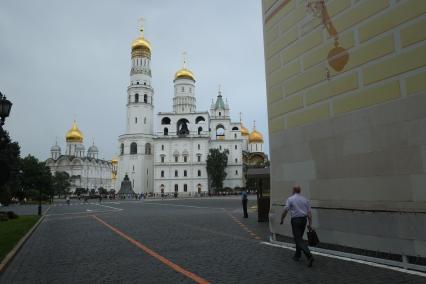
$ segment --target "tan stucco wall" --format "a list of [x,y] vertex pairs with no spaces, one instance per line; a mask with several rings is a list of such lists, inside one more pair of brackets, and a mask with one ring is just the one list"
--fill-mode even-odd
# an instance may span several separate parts
[[[331,66],[327,56],[335,46],[335,40],[324,27],[321,17],[315,17],[307,12],[306,1],[290,0],[263,0],[264,33],[271,160],[271,232],[290,235],[289,226],[278,226],[277,216],[281,213],[283,203],[290,193],[292,184],[300,184],[305,195],[311,198],[313,206],[328,208],[314,210],[314,222],[324,242],[387,252],[426,256],[426,214],[413,212],[426,212],[426,31],[426,1],[410,0],[335,0],[325,1],[331,21],[338,33],[338,45],[347,51],[348,59],[342,70],[337,71]],[[372,213],[368,210],[398,211],[403,213]],[[366,210],[362,211],[329,210],[338,208]]]

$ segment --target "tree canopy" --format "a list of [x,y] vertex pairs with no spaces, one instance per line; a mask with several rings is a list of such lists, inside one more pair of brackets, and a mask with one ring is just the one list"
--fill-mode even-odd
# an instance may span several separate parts
[[227,167],[229,150],[225,150],[222,152],[218,149],[210,149],[207,159],[207,165],[206,167],[209,179],[209,182],[211,186],[215,191],[219,190],[223,188],[223,182],[227,175],[225,168]]
[[17,188],[19,188],[19,181],[20,159],[20,145],[16,142],[12,142],[7,131],[5,131],[0,127],[0,203],[7,204]]
[[70,192],[70,177],[68,173],[64,172],[56,171],[53,177],[53,185],[54,191],[53,189],[54,194],[59,196],[63,195],[67,196]]

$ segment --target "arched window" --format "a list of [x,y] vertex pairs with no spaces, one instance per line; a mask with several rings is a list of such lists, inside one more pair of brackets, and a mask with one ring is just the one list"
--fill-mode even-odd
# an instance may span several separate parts
[[164,150],[164,145],[161,145],[161,150]]
[[177,122],[177,132],[179,136],[185,136],[189,134],[189,121],[187,119],[183,118]]
[[198,116],[195,121],[196,125],[197,124],[200,122],[205,121],[205,118],[201,116]]
[[187,175],[187,170],[184,170],[184,177],[188,176]]
[[184,192],[187,192],[187,184],[184,184]]
[[175,184],[174,187],[175,192],[178,192],[178,184]]
[[135,95],[135,101],[134,99],[135,103],[139,102],[139,95],[137,92]]
[[198,135],[201,135],[202,129],[202,127],[198,127]]
[[161,171],[161,177],[164,177],[164,171]]
[[164,193],[164,189],[165,187],[163,183],[162,185],[161,183],[160,188],[161,193]]
[[216,139],[224,139],[225,135],[225,127],[223,125],[219,124],[216,127]]
[[166,137],[168,134],[168,129],[169,128],[165,127],[163,133]]
[[136,142],[132,142],[130,145],[130,154],[137,154],[137,144]]
[[121,143],[120,148],[120,154],[123,155],[124,155],[124,145],[125,144]]
[[147,94],[144,94],[144,103],[147,103],[148,102],[148,98]]
[[161,124],[164,125],[169,125],[171,123],[171,119],[168,117],[164,117],[163,119],[162,117]]
[[145,146],[145,154],[147,155],[151,155],[151,144],[150,143],[146,143]]
[[197,175],[199,177],[201,177],[201,170],[198,170]]
[[238,170],[236,170],[235,173],[235,175],[238,175]]
[[144,123],[145,125],[147,120],[145,116],[144,118]]
[[235,130],[238,131],[239,130],[238,127],[233,127],[232,130],[235,131]]
[[178,177],[178,172],[179,171],[175,170],[175,177]]

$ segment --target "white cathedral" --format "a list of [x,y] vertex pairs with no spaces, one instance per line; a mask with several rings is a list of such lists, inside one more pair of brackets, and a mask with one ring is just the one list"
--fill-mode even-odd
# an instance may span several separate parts
[[144,37],[142,28],[141,35],[131,43],[131,57],[130,84],[127,89],[127,104],[126,133],[119,136],[119,148],[118,169],[115,189],[119,190],[122,179],[127,175],[132,184],[133,190],[137,193],[177,193],[182,196],[208,192],[208,178],[206,168],[206,160],[210,149],[216,148],[222,151],[229,150],[228,163],[226,169],[227,175],[224,181],[224,188],[240,188],[245,186],[243,167],[243,153],[263,153],[263,137],[255,128],[251,133],[239,122],[232,122],[230,116],[230,109],[227,103],[223,100],[220,90],[215,102],[212,101],[210,112],[197,110],[196,99],[195,76],[186,66],[185,59],[182,68],[176,72],[173,80],[174,86],[173,110],[169,112],[160,112],[157,116],[161,128],[154,132],[154,91],[151,82],[151,45]]
[[78,188],[99,190],[97,189],[101,187],[108,190],[112,189],[114,185],[112,182],[114,166],[113,162],[99,159],[99,150],[93,143],[88,149],[87,154],[83,142],[83,134],[78,127],[76,121],[74,121],[72,127],[65,135],[66,143],[66,147],[64,155],[61,152],[61,148],[57,143],[51,147],[51,157],[46,160],[46,165],[50,168],[52,175],[56,172],[67,172],[70,177],[70,189],[73,193]]

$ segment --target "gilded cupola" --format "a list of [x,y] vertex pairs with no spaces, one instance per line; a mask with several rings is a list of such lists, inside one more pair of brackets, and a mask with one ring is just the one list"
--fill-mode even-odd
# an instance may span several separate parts
[[183,64],[182,68],[175,73],[175,75],[174,80],[181,79],[189,79],[195,82],[196,81],[195,78],[194,74],[185,66],[187,65],[186,58],[186,54],[184,51],[183,56]]
[[140,36],[134,40],[133,41],[131,47],[132,53],[131,51],[132,57],[132,58],[137,57],[146,57],[150,59],[151,57],[151,50],[152,50],[150,42],[146,39],[144,37],[144,30],[142,22],[140,25]]
[[83,139],[84,137],[82,133],[78,128],[76,121],[74,119],[72,127],[66,134],[66,142],[83,142]]
[[263,137],[261,133],[258,130],[257,132],[255,122],[254,120],[253,131],[250,133],[249,138],[249,143],[264,143]]

